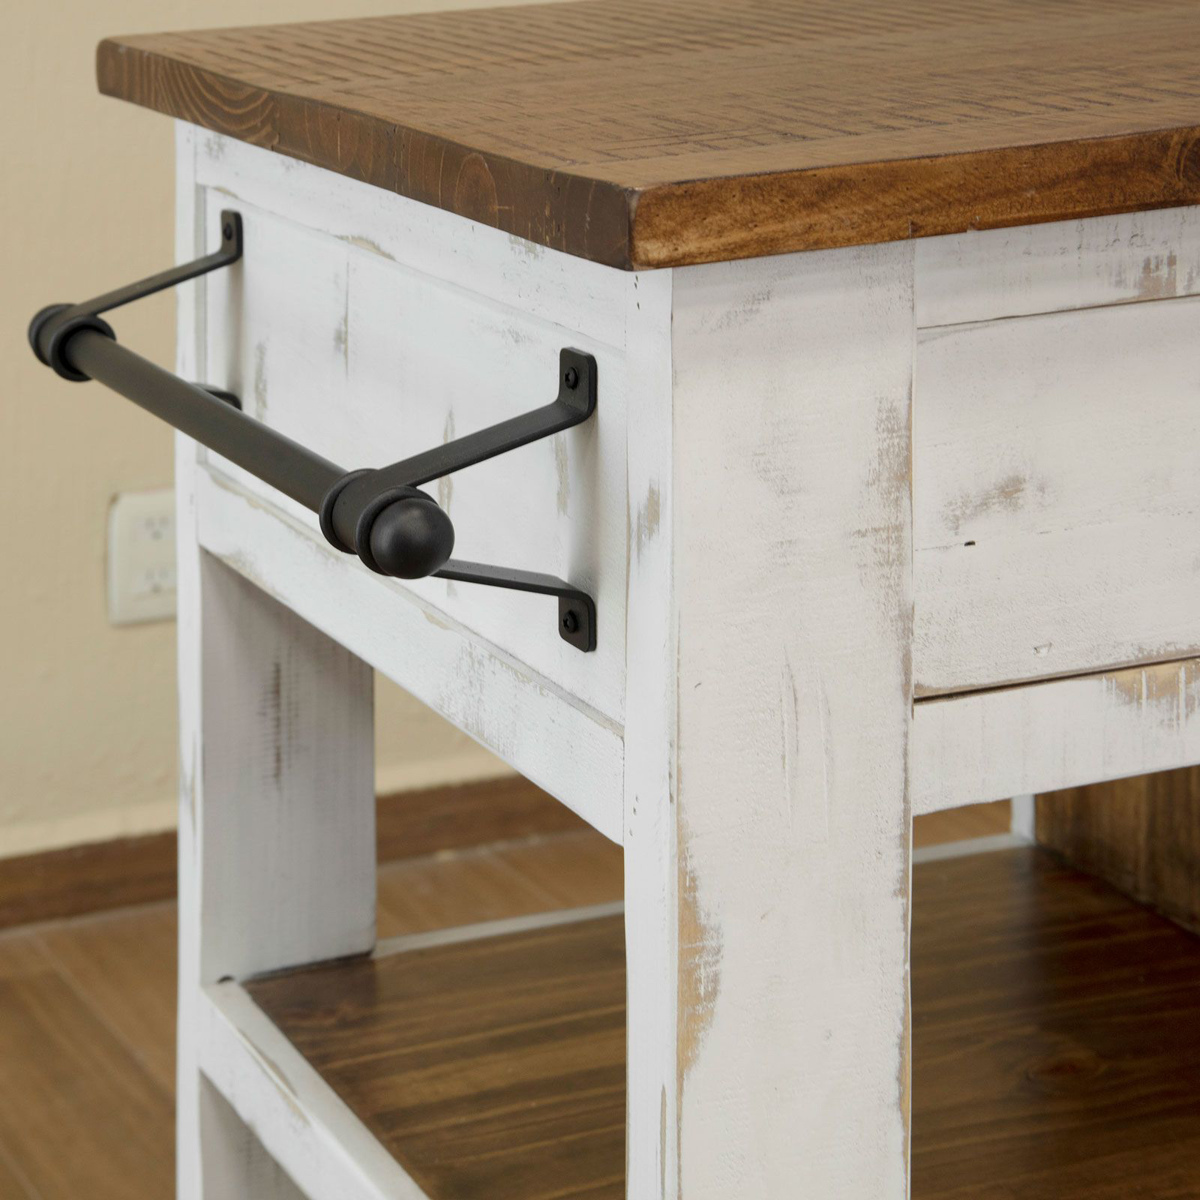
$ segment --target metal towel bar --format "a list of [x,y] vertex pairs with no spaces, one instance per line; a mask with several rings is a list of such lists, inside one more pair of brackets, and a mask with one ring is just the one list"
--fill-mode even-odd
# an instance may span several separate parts
[[419,485],[577,425],[591,417],[597,401],[597,367],[593,356],[566,347],[560,351],[557,398],[546,405],[387,466],[349,472],[242,412],[237,398],[229,393],[189,383],[120,345],[101,313],[239,261],[243,252],[242,223],[236,211],[221,214],[222,246],[211,254],[77,305],[49,305],[33,317],[28,336],[36,356],[66,380],[96,380],[151,412],[315,512],[327,540],[340,551],[357,554],[372,571],[402,579],[428,576],[557,596],[559,636],[583,652],[595,649],[596,608],[590,595],[555,576],[451,559],[455,533],[449,517]]

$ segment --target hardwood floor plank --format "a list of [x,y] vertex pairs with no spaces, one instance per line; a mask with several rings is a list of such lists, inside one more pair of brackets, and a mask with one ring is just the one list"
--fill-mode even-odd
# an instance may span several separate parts
[[15,1173],[15,1163],[11,1160],[5,1147],[0,1144],[0,1197],[4,1200],[40,1200],[40,1198],[23,1179]]
[[558,907],[550,897],[488,849],[387,864],[379,868],[377,922],[379,939],[532,913]]
[[497,858],[516,870],[526,880],[543,891],[555,907],[583,907],[621,900],[624,888],[622,848],[592,830],[586,832],[496,849]]
[[5,1085],[0,1089],[0,1138],[39,1200],[127,1200],[131,1196],[170,1196],[173,1188],[173,1106],[169,1095],[137,1064],[127,1050],[60,975],[32,938],[12,936],[0,940],[0,1057]]
[[1009,832],[1011,821],[1011,803],[1007,800],[945,810],[915,817],[913,821],[913,844],[916,848],[996,835]]
[[125,1042],[135,1057],[169,1095],[173,1092],[175,1075],[176,936],[177,918],[175,904],[160,904],[109,914],[39,928],[34,935],[61,973],[68,979],[97,1015]]

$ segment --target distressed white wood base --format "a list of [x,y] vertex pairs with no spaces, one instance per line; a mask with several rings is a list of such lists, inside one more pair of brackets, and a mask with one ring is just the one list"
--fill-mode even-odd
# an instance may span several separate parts
[[[351,467],[391,460],[546,400],[543,365],[564,344],[595,352],[602,381],[596,422],[445,481],[437,490],[477,557],[564,575],[596,592],[600,646],[583,656],[556,640],[549,600],[443,583],[383,581],[325,544],[313,516],[185,440],[178,450],[183,811],[181,823],[180,1194],[186,1200],[292,1200],[284,1168],[313,1200],[418,1200],[421,1193],[255,1009],[235,981],[261,970],[369,949],[372,934],[370,667],[385,673],[625,846],[629,996],[628,1191],[631,1200],[904,1200],[908,1187],[908,939],[911,814],[1200,762],[1200,659],[1144,665],[1194,646],[1196,475],[1183,443],[1195,429],[1194,323],[1200,242],[1196,210],[638,274],[607,271],[277,155],[182,127],[179,142],[179,258],[198,254],[222,205],[246,212],[247,258],[232,271],[180,288],[180,373],[241,391],[254,415]],[[1065,557],[1045,553],[1050,520],[1065,548],[1087,560],[1086,604],[1073,605]],[[1109,472],[1100,480],[1070,454],[1093,431]],[[1077,377],[1101,398],[1100,420],[1079,399]],[[1051,649],[1021,638],[1046,617]],[[964,407],[960,376],[987,365]],[[1143,346],[1138,360],[1111,351],[1124,336]]]

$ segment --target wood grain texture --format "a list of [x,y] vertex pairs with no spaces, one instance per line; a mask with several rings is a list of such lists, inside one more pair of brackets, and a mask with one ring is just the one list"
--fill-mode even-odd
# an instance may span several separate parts
[[39,927],[32,935],[57,971],[87,1003],[90,1010],[123,1041],[134,1061],[170,1096],[175,1088],[177,921],[175,905],[162,903]]
[[[176,892],[177,838],[173,832],[116,840],[0,860],[0,929],[172,899]],[[381,863],[552,833],[581,831],[587,827],[580,818],[526,779],[515,776],[428,788],[379,797],[376,806],[376,850]]]
[[131,1195],[130,1179],[138,1180],[137,1195],[166,1196],[172,1192],[172,1108],[170,1094],[134,1062],[124,1044],[52,964],[31,935],[11,934],[0,940],[0,1144],[4,1149],[0,1159],[37,1200],[68,1200],[85,1195],[100,1200],[124,1200]]
[[125,838],[4,859],[0,859],[0,928],[10,928],[30,923],[173,898],[176,887],[176,837],[173,832]]
[[117,38],[100,43],[97,61],[100,90],[557,248],[620,268],[663,266],[932,235],[1193,203],[1200,198],[1200,29],[1191,0],[1155,0],[1133,7],[1119,0],[924,0],[900,7],[883,0],[585,0],[575,3]]
[[1192,937],[1091,877],[1068,868],[1046,853],[1023,850],[930,863],[916,868],[913,940],[914,1145],[912,1195],[919,1200],[1096,1200],[1190,1200],[1197,1195],[1197,1164],[1200,1160],[1200,1041],[1194,1036],[1200,1013],[1200,949]]
[[[921,1200],[1127,1200],[1133,1180],[1153,1200],[1193,1200],[1200,1143],[1200,1046],[1193,1034],[1200,1012],[1200,949],[1192,938],[1096,880],[1030,848],[930,863],[914,868],[913,1195]],[[420,1179],[434,1200],[564,1197],[620,1200],[623,1151],[619,1137],[605,1141],[606,1113],[622,1114],[623,933],[619,917],[422,951],[419,969],[412,953],[276,976],[249,986],[258,1001],[401,1161],[429,1171]],[[568,1138],[558,1145],[539,1139],[539,1132]]]
[[1080,870],[1099,876],[1142,903],[1148,905],[1194,932],[1200,932],[1200,766],[1069,789],[1037,797],[1036,834],[1039,842],[1056,851]]
[[556,1200],[570,1195],[619,1200],[624,1196],[625,1089],[625,984],[623,920],[618,917],[441,947],[260,980],[247,986],[254,999],[360,1116],[428,1195],[466,1200]]

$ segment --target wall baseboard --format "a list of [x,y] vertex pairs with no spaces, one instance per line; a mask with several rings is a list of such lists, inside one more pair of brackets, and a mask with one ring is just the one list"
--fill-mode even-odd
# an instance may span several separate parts
[[[112,840],[0,860],[0,929],[175,898],[176,891],[176,835],[172,832]],[[522,777],[516,775],[400,793],[377,800],[377,844],[379,861],[386,862],[448,850],[459,850],[537,835],[586,829],[587,825],[571,811]]]

